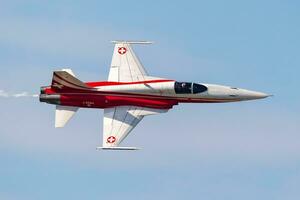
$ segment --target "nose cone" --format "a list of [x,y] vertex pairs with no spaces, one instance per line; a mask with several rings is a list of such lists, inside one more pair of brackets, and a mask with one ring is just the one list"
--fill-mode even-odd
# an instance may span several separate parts
[[242,89],[240,89],[239,94],[240,97],[246,100],[260,99],[265,98],[270,96],[272,96],[265,93],[253,91]]

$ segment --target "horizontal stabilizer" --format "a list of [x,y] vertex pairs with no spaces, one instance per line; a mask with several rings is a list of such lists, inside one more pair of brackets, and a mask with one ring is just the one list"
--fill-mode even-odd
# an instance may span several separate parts
[[64,127],[67,122],[69,121],[79,108],[78,107],[64,106],[57,105],[56,107],[55,118],[55,127],[58,128]]

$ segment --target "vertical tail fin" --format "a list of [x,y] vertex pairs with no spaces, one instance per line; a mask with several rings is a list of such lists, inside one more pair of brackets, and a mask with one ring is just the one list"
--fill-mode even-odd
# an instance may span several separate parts
[[73,73],[70,69],[64,69],[66,70],[58,71],[54,71],[53,73],[53,77],[52,81],[51,88],[57,91],[61,91],[62,90],[66,91],[69,90],[82,90],[91,89],[91,87],[87,85],[83,82],[76,78]]

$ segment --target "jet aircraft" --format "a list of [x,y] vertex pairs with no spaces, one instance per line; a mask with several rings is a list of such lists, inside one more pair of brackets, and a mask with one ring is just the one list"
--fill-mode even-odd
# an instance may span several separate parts
[[132,44],[151,44],[151,42],[143,41],[112,41],[115,45],[114,49],[109,73],[107,81],[93,82],[82,82],[75,76],[71,69],[63,69],[58,71],[54,71],[51,86],[41,86],[39,97],[40,101],[56,105],[55,122],[55,127],[63,127],[80,108],[93,108],[104,109],[103,128],[103,137],[102,146],[97,149],[112,150],[136,150],[136,147],[123,147],[119,145],[145,116],[165,113],[176,105],[183,103],[217,103],[232,102],[252,100],[265,98],[270,96],[264,93],[234,87],[212,84],[189,82],[183,82],[170,79],[149,76],[139,59],[132,48]]

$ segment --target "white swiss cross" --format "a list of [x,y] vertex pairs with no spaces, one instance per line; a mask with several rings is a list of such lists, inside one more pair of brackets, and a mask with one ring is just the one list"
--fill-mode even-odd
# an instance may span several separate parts
[[109,136],[107,139],[107,142],[110,143],[114,143],[116,140],[117,139],[113,136]]
[[124,47],[119,47],[118,49],[118,53],[122,55],[126,53],[127,49]]

